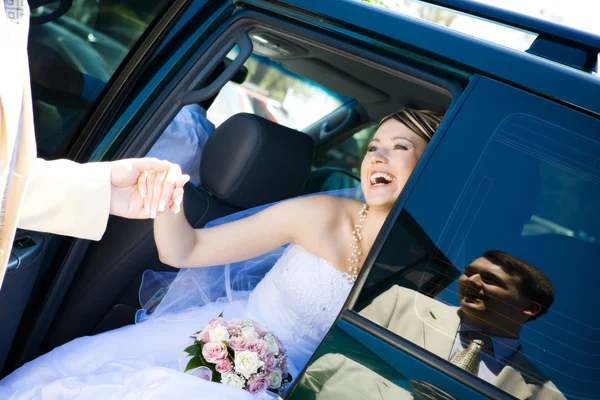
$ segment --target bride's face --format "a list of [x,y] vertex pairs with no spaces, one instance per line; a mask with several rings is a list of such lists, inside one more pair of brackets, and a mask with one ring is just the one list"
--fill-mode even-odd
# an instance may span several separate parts
[[367,152],[361,167],[361,183],[366,202],[370,207],[390,209],[393,205],[401,192],[406,182],[427,145],[426,141],[403,124],[394,119],[390,119],[381,125],[368,145]]

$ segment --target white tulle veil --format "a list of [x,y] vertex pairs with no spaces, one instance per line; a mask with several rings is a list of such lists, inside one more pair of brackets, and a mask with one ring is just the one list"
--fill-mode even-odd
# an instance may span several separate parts
[[[287,246],[286,245],[254,258],[240,262],[210,267],[182,269],[178,272],[157,272],[149,270],[144,273],[139,293],[139,297],[142,308],[136,313],[136,324],[147,320],[162,317],[168,314],[180,313],[191,308],[217,302],[229,303],[245,300],[252,291],[281,256]],[[209,222],[206,227],[219,225],[244,218],[254,214],[274,204],[273,203],[246,210]],[[339,197],[363,200],[363,195],[360,188],[350,188],[318,193]]]

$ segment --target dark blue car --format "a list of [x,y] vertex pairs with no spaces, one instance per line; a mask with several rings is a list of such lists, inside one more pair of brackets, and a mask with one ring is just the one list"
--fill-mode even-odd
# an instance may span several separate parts
[[[426,2],[527,32],[536,37],[526,51],[511,49],[422,20],[354,0],[77,0],[31,1],[32,19],[29,47],[38,152],[43,159],[67,158],[82,162],[144,156],[185,105],[200,105],[215,126],[239,112],[253,113],[311,136],[315,142],[315,158],[303,194],[360,186],[359,168],[369,140],[381,118],[405,106],[444,112],[442,124],[423,155],[370,252],[342,311],[310,362],[285,396],[289,399],[359,399],[600,398],[600,319],[594,305],[600,280],[600,83],[596,70],[600,43],[598,36],[465,0],[432,0]],[[172,269],[159,261],[152,233],[152,221],[135,221],[111,217],[103,240],[95,242],[24,231],[18,233],[5,283],[0,294],[0,364],[5,375],[29,360],[73,339],[131,324],[140,305],[137,296],[142,274],[147,269],[163,271]],[[465,371],[448,361],[456,336],[441,335],[439,316],[424,306],[434,300],[447,309],[459,306],[459,280],[474,260],[491,250],[501,250],[543,270],[555,289],[554,302],[544,315],[525,324],[509,357],[498,350],[491,355],[503,365],[486,378]],[[255,203],[251,192],[246,203],[230,204],[199,185],[190,185],[186,190],[186,217],[195,228]],[[405,305],[418,319],[394,321],[396,309],[380,319],[371,307],[392,293],[413,293]],[[423,333],[412,337],[409,324],[418,324]]]

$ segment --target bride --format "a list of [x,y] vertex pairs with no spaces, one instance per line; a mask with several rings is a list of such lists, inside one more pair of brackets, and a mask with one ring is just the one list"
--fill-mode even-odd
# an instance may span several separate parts
[[[172,398],[230,399],[257,398],[248,392],[228,385],[210,382],[180,371],[183,351],[190,336],[222,312],[225,318],[249,318],[260,322],[280,338],[288,355],[289,370],[294,379],[306,364],[340,311],[364,260],[388,214],[442,118],[432,112],[404,109],[383,119],[370,143],[361,167],[361,184],[365,202],[327,195],[314,195],[283,201],[245,218],[216,226],[194,230],[181,213],[166,212],[155,219],[154,232],[161,262],[183,268],[156,309],[149,307],[140,313],[139,323],[94,336],[76,339],[22,366],[0,382],[0,398],[25,399],[105,399]],[[277,262],[251,291],[231,291],[232,281],[228,278],[226,293],[220,300],[208,296],[206,287],[214,284],[217,275],[197,273],[216,269],[203,267],[240,262],[260,255],[289,244]],[[242,268],[253,270],[254,263],[248,262]],[[235,263],[230,272],[238,271]]]

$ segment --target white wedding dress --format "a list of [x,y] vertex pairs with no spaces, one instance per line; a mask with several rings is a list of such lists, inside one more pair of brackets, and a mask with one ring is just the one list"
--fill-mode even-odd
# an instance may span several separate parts
[[212,303],[175,314],[168,315],[94,336],[80,338],[57,348],[19,368],[0,382],[0,399],[217,399],[257,399],[246,391],[218,383],[212,383],[179,371],[180,358],[191,334],[202,329],[203,325],[223,312],[225,318],[251,318],[263,324],[280,338],[286,348],[291,374],[295,379],[315,350],[337,316],[352,286],[347,275],[334,268],[332,264],[304,250],[301,246],[292,244],[246,299],[225,303]]

